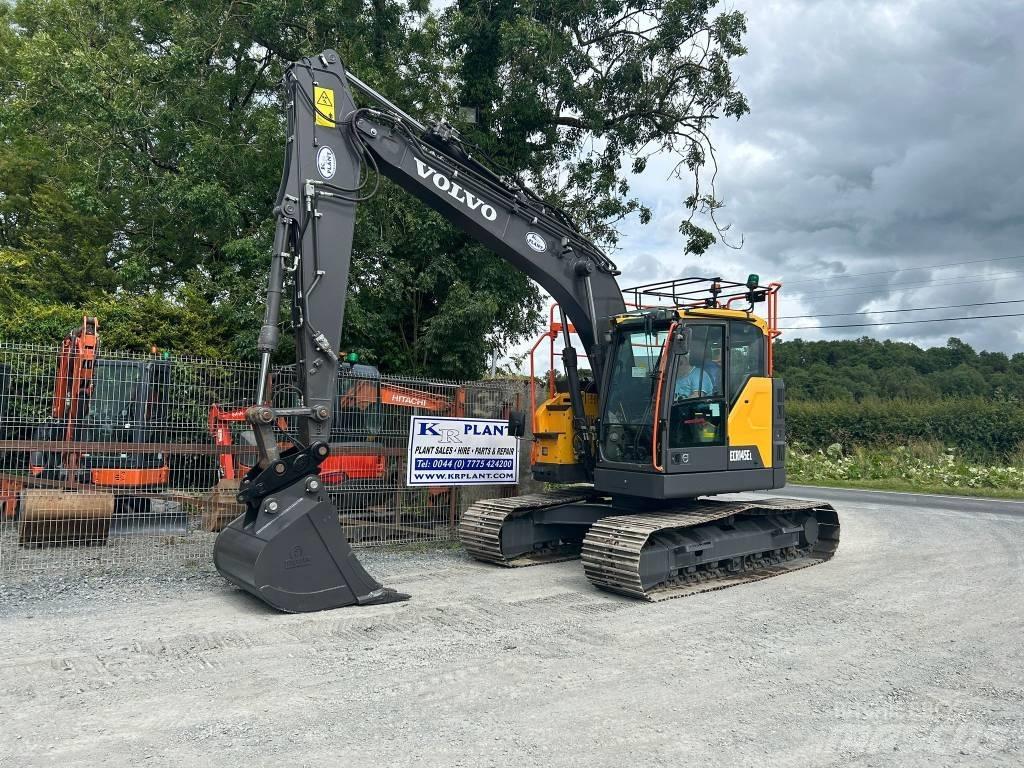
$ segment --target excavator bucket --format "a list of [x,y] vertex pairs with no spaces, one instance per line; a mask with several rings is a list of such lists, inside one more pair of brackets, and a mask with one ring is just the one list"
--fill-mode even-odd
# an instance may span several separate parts
[[102,545],[107,542],[115,505],[115,495],[104,493],[76,493],[46,489],[26,489],[21,492],[18,507],[18,536],[20,545],[37,547],[87,544]]
[[250,510],[238,517],[219,533],[213,556],[217,569],[228,580],[279,610],[292,613],[318,611],[353,605],[375,605],[406,600],[409,596],[381,586],[364,570],[342,533],[336,508],[326,500],[301,497],[288,499],[285,493],[273,500],[266,499],[257,514]]

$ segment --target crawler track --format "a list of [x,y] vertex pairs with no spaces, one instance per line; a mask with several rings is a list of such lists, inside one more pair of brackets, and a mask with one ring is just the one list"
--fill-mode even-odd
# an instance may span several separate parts
[[[590,528],[584,540],[582,558],[587,577],[599,588],[650,601],[660,601],[718,589],[763,579],[811,566],[829,560],[838,548],[840,529],[838,515],[830,505],[806,500],[773,498],[747,502],[700,501],[690,506],[672,511],[649,514],[615,516],[602,519]],[[645,584],[641,576],[641,553],[652,538],[733,518],[776,515],[790,515],[810,512],[817,520],[818,540],[803,547],[786,547],[746,556],[726,566],[719,564],[698,567],[688,571],[665,574],[663,580]]]
[[[502,552],[502,527],[510,520],[565,504],[605,500],[586,485],[510,498],[481,500],[467,510],[459,527],[459,536],[468,553],[476,559],[510,568],[582,558],[586,577],[599,588],[650,601],[661,601],[764,579],[830,560],[838,547],[840,530],[838,515],[830,505],[808,500],[774,498],[745,502],[727,502],[706,499],[682,503],[674,511],[617,515],[609,505],[610,515],[591,525],[582,541],[557,541],[523,556],[509,557]],[[815,519],[816,538],[801,545],[781,544],[773,548],[684,568],[666,567],[652,577],[650,564],[642,564],[645,548],[657,545],[671,549],[677,539],[683,548],[679,535],[687,529],[717,525],[726,536],[735,522],[743,519],[773,517],[791,531],[798,520],[809,515]]]
[[580,544],[560,542],[546,549],[514,558],[507,558],[501,551],[501,527],[507,520],[564,504],[600,498],[590,486],[576,486],[570,488],[506,498],[481,500],[470,506],[463,515],[458,530],[460,540],[469,554],[479,560],[509,567],[519,567],[575,559],[580,556]]

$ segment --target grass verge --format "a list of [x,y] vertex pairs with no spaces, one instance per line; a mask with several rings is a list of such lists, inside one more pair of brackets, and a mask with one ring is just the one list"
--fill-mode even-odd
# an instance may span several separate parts
[[1024,499],[1024,463],[1018,455],[1003,464],[987,464],[970,461],[956,450],[935,442],[911,441],[886,447],[847,447],[835,442],[824,449],[808,449],[795,442],[790,445],[787,458],[787,473],[789,482],[814,486],[940,494],[1008,499]]

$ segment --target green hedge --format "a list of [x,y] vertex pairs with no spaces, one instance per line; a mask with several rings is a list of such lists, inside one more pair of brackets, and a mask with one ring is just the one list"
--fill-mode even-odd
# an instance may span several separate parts
[[1024,443],[1024,408],[1019,404],[978,399],[890,400],[868,399],[859,402],[847,400],[804,401],[787,400],[786,411],[788,440],[812,448],[823,448],[833,443],[840,443],[847,449],[854,447],[886,447],[902,445],[914,441],[938,442],[978,461],[1007,461],[1019,456]]

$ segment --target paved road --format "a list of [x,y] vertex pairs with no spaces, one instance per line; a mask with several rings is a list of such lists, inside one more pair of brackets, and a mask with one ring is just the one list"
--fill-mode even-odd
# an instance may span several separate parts
[[991,513],[1005,515],[1024,516],[1024,500],[1009,500],[936,494],[926,494],[838,488],[828,488],[813,486],[790,485],[772,494],[804,499],[820,499],[838,504],[853,504],[884,505],[892,507],[914,507],[928,509],[954,510],[972,513]]
[[12,592],[0,611],[5,640],[0,651],[0,766],[578,766],[618,768],[625,766],[1020,766],[1024,760],[1024,556],[1024,518],[1012,507],[985,500],[968,513],[963,499],[951,504],[871,494],[842,500],[843,543],[832,562],[763,582],[651,605],[597,592],[587,583],[577,562],[510,570],[476,565],[456,550],[409,554],[365,553],[364,562],[387,583],[414,593],[410,603],[299,616],[276,615],[210,574],[153,576],[128,582],[95,577],[48,590],[39,585]]

